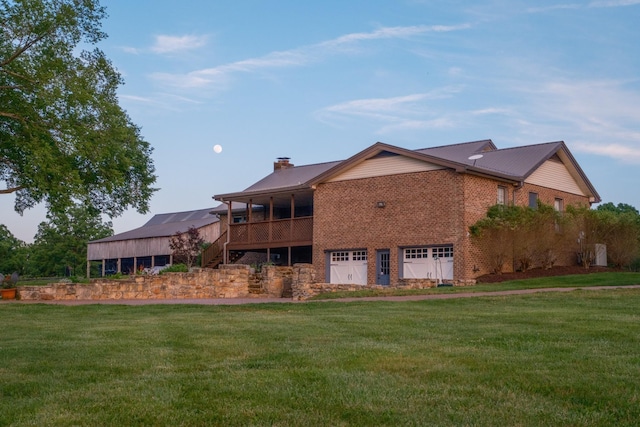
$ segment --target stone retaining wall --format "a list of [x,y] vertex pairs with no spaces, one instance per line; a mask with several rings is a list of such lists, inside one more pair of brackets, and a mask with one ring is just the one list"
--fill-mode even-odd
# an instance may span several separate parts
[[351,292],[363,290],[403,289],[422,289],[433,288],[437,286],[436,282],[432,280],[421,280],[415,283],[411,283],[399,284],[395,286],[369,285],[347,284],[313,283],[293,283],[293,300],[306,300],[312,297],[320,294],[338,292],[342,291],[347,292]]
[[[168,273],[161,275],[143,275],[120,279],[110,279],[106,278],[94,279],[88,284],[60,283],[54,283],[44,286],[23,286],[18,288],[19,298],[23,300],[108,300],[131,299],[189,299],[212,298],[237,298],[275,296],[279,285],[283,280],[276,268],[269,275],[263,274],[263,278],[257,280],[261,285],[262,292],[251,294],[249,288],[251,269],[245,265],[225,265],[217,269],[204,269],[189,273]],[[268,283],[268,276],[274,284]]]
[[[384,286],[380,285],[335,284],[327,283],[316,283],[316,271],[312,264],[297,264],[294,266],[292,286],[292,296],[294,300],[306,300],[320,294],[336,292],[342,291],[347,292],[352,292],[362,290],[405,289],[424,289],[437,287],[437,282],[433,279],[400,279],[397,285]],[[475,284],[474,280],[468,281],[452,281],[449,285],[456,286],[467,286]]]
[[[203,269],[189,273],[169,273],[161,275],[143,275],[117,280],[108,278],[94,279],[89,284],[55,283],[44,286],[18,286],[18,295],[20,299],[33,301],[60,300],[179,299],[271,297],[284,297],[296,300],[306,300],[318,294],[342,291],[356,291],[366,289],[422,289],[436,287],[438,283],[429,279],[402,279],[394,286],[316,283],[316,270],[312,264],[297,264],[292,267],[263,266],[261,272],[254,272],[248,265],[223,265],[216,269]],[[472,281],[451,283],[455,286],[473,285]]]

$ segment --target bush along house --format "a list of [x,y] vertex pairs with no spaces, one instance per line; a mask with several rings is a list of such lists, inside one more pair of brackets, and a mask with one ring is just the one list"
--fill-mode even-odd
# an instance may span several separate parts
[[[406,279],[428,279],[452,283],[467,283],[488,272],[480,249],[474,245],[469,235],[469,226],[485,216],[489,207],[500,203],[535,207],[539,201],[561,210],[570,205],[585,206],[601,201],[598,194],[563,141],[503,149],[498,149],[490,139],[459,144],[411,150],[379,142],[343,161],[295,166],[286,158],[278,158],[272,173],[241,192],[215,195],[214,199],[224,203],[217,211],[221,218],[221,238],[203,255],[203,266],[213,267],[222,262],[230,263],[246,252],[260,252],[276,264],[312,263],[315,270],[317,283],[396,285]],[[238,216],[238,207],[244,208],[244,214]]]

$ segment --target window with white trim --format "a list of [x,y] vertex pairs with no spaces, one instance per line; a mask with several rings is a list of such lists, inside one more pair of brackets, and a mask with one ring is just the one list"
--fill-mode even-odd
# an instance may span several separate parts
[[432,251],[432,257],[435,258],[452,258],[453,256],[453,247],[434,247]]
[[502,186],[498,186],[497,189],[497,204],[500,205],[505,205],[506,203],[506,194],[507,192],[506,187]]
[[367,261],[367,251],[353,251],[352,258],[355,261]]
[[405,259],[418,259],[427,258],[428,256],[428,248],[411,248],[409,249],[405,249]]
[[559,198],[556,198],[554,201],[554,209],[558,212],[563,212],[564,208],[564,206],[563,199]]
[[332,262],[349,261],[349,252],[332,252],[331,254],[332,258]]

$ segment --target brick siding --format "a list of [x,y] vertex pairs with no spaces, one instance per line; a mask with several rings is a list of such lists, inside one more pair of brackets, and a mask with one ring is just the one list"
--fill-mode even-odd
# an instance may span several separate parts
[[[402,248],[415,246],[454,245],[454,280],[470,280],[488,272],[479,249],[474,246],[468,234],[468,227],[485,216],[488,208],[497,202],[497,186],[504,186],[507,190],[507,203],[527,206],[529,191],[537,192],[542,203],[553,205],[554,198],[562,198],[565,205],[588,205],[588,198],[528,184],[518,189],[513,184],[467,174],[460,174],[450,170],[438,170],[325,183],[318,185],[314,195],[314,209],[313,260],[319,283],[330,280],[326,275],[326,255],[327,251],[366,249],[368,253],[367,283],[376,284],[376,251],[386,249],[390,250],[390,278],[393,285],[398,283]],[[384,202],[384,207],[377,207],[377,202]]]

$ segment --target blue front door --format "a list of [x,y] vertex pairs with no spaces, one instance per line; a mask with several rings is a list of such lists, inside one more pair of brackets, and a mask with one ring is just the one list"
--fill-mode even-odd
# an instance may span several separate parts
[[382,285],[388,286],[390,283],[390,250],[377,250],[377,284]]

